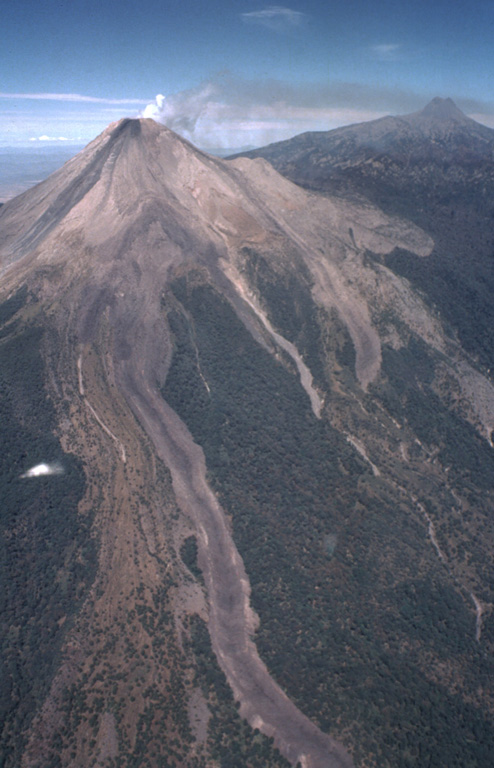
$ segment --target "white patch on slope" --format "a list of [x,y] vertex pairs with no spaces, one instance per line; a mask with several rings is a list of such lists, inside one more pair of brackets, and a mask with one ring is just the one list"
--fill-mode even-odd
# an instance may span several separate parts
[[63,474],[65,470],[60,463],[56,462],[52,464],[41,463],[34,466],[28,470],[19,477],[24,478],[31,478],[44,476],[57,475]]

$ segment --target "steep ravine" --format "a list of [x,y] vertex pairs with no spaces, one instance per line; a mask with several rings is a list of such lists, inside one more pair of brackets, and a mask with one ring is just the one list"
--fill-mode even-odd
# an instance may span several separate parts
[[230,534],[223,510],[206,482],[206,467],[202,449],[196,445],[184,424],[162,398],[156,386],[155,330],[145,326],[145,321],[133,326],[130,332],[133,337],[125,339],[130,346],[116,344],[115,369],[118,381],[131,407],[153,443],[157,453],[169,468],[177,501],[182,511],[195,522],[199,541],[199,562],[203,572],[209,600],[209,629],[214,651],[240,706],[240,713],[254,727],[271,737],[282,754],[295,765],[299,761],[304,768],[350,768],[354,763],[343,747],[318,729],[288,698],[270,676],[251,638],[258,620],[250,607],[250,585],[241,559]]
[[301,385],[306,392],[310,400],[312,410],[316,418],[320,418],[323,402],[319,394],[313,386],[313,377],[308,367],[304,362],[295,346],[281,335],[275,331],[266,315],[256,303],[253,296],[251,296],[248,288],[244,283],[240,275],[233,266],[225,263],[223,267],[225,273],[234,286],[238,294],[242,299],[255,314],[274,342],[291,357],[297,368],[299,375]]

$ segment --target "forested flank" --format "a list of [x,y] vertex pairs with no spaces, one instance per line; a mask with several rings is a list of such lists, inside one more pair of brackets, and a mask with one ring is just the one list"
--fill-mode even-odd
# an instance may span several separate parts
[[[23,732],[47,691],[57,662],[62,637],[89,585],[95,564],[95,551],[89,532],[91,520],[78,515],[78,504],[84,493],[85,481],[81,463],[72,456],[64,454],[54,432],[56,425],[55,411],[46,393],[44,364],[40,353],[43,331],[40,327],[22,327],[12,324],[12,333],[0,342],[0,424],[2,448],[0,455],[0,684],[0,765],[6,768],[18,766]],[[63,474],[32,478],[20,477],[36,464],[56,462],[63,466]],[[25,295],[20,291],[0,311],[3,321],[10,319],[23,302]]]
[[387,258],[386,264],[398,274],[405,277],[426,294],[433,306],[441,312],[443,318],[452,330],[452,335],[457,334],[462,345],[467,352],[473,355],[488,369],[494,367],[494,303],[492,299],[494,288],[494,248],[490,255],[475,253],[475,240],[471,241],[471,254],[461,254],[454,260],[445,255],[441,249],[436,249],[430,257],[422,259],[404,251],[397,250]]
[[445,405],[432,387],[435,367],[431,354],[422,339],[412,338],[408,346],[397,350],[386,347],[382,351],[383,358],[382,367],[390,385],[381,389],[380,396],[388,411],[399,420],[405,419],[421,442],[428,446],[439,447],[438,457],[441,462],[452,470],[456,482],[462,487],[467,483],[473,484],[480,489],[494,489],[494,453],[486,440],[482,438],[471,424]]
[[228,303],[196,274],[175,281],[168,319],[174,338],[174,356],[162,395],[184,420],[205,452],[210,480],[233,524],[234,535],[251,581],[253,606],[262,620],[256,643],[270,670],[300,708],[324,729],[343,736],[354,750],[357,766],[364,760],[379,768],[423,767],[427,755],[438,768],[490,767],[494,729],[482,712],[442,686],[428,666],[451,662],[465,669],[472,692],[492,670],[474,640],[474,617],[464,598],[456,592],[434,559],[423,559],[424,529],[380,478],[375,478],[351,447],[325,420],[317,421],[298,380],[253,340]]
[[182,560],[193,576],[201,582],[203,582],[203,575],[198,563],[198,548],[196,536],[192,535],[185,539],[180,549],[180,555]]
[[276,330],[295,345],[302,356],[313,376],[314,382],[324,390],[329,387],[324,366],[324,343],[318,317],[320,311],[312,298],[310,286],[311,279],[304,265],[300,265],[298,274],[291,271],[284,274],[275,271],[263,256],[251,248],[243,248],[242,252],[245,260],[245,266],[250,284],[257,288],[264,304],[268,307],[270,319]]
[[27,299],[27,287],[23,286],[7,300],[0,304],[0,326],[8,322],[24,305]]

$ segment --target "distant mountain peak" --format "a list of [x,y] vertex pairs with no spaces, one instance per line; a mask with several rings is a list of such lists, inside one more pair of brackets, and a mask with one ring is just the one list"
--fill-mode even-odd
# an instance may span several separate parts
[[427,104],[424,109],[420,111],[419,115],[423,117],[432,118],[439,120],[457,120],[464,121],[467,119],[464,113],[459,109],[451,98],[445,98],[435,97],[432,101]]

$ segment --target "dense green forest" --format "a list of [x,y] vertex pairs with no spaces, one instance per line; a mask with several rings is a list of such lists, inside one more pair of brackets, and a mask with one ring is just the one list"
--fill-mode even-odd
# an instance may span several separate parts
[[[56,421],[55,411],[46,393],[44,364],[40,352],[44,332],[36,325],[23,325],[14,317],[27,299],[26,291],[21,291],[0,307],[0,422],[2,449],[0,459],[0,639],[0,765],[12,768],[19,765],[22,733],[47,691],[55,668],[62,638],[90,582],[95,562],[94,544],[88,534],[91,521],[78,515],[78,504],[84,493],[85,481],[82,466],[73,456],[64,454],[55,433]],[[25,471],[38,464],[58,462],[64,472],[57,475],[22,478]]]
[[[297,378],[252,339],[228,303],[196,274],[175,281],[168,319],[174,338],[174,356],[163,394],[184,420],[205,452],[210,479],[233,523],[234,536],[250,576],[253,606],[262,619],[256,643],[271,672],[297,703],[320,726],[354,745],[356,762],[365,754],[377,765],[395,767],[423,766],[425,760],[437,767],[491,766],[492,723],[460,694],[447,689],[428,670],[429,665],[451,664],[468,668],[466,685],[473,691],[494,670],[474,641],[471,610],[433,558],[423,557],[424,531],[405,505],[380,478],[374,478],[350,446],[325,420],[317,421]],[[448,425],[448,429],[464,430],[464,425]]]
[[383,348],[383,368],[388,380],[388,385],[377,389],[377,393],[385,404],[388,411],[397,418],[406,420],[422,443],[439,448],[438,457],[444,465],[450,467],[453,476],[461,488],[467,483],[473,484],[480,489],[494,490],[494,454],[487,441],[481,437],[471,424],[445,405],[433,387],[435,364],[423,341],[413,337],[407,346],[397,350],[387,347]]
[[455,251],[455,232],[453,228],[448,238],[444,236],[428,259],[421,259],[411,254],[398,249],[387,258],[386,264],[398,274],[404,276],[427,296],[432,305],[438,309],[451,329],[452,335],[457,335],[464,349],[480,361],[486,370],[494,367],[494,304],[492,297],[494,286],[494,245],[491,245],[491,252],[487,253],[478,248],[474,230],[457,237],[460,242],[467,240],[461,252],[454,259]]
[[300,350],[313,376],[315,383],[325,389],[328,384],[324,366],[325,350],[323,336],[318,318],[321,311],[313,302],[310,289],[311,281],[307,268],[303,262],[298,265],[298,273],[286,270],[283,264],[279,264],[277,270],[259,253],[251,248],[243,248],[242,253],[245,259],[245,267],[250,283],[255,286],[270,310],[270,316],[275,327],[281,330],[282,334]]

